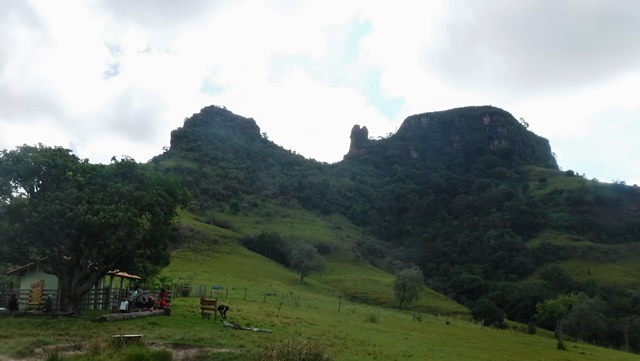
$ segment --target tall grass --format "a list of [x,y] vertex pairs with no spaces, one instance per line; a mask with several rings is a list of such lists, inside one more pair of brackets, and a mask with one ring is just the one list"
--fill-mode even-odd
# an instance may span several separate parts
[[310,340],[288,339],[270,343],[264,343],[261,350],[257,354],[254,359],[256,361],[331,361],[336,360],[334,356],[327,353],[326,348],[322,345],[316,342]]

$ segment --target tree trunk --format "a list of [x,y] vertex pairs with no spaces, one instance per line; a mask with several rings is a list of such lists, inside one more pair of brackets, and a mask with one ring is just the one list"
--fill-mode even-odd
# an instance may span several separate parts
[[61,284],[60,291],[60,311],[73,314],[80,315],[81,311],[82,299],[83,293],[77,292],[80,290],[77,290],[68,285]]
[[59,295],[60,305],[60,311],[68,313],[72,313],[77,315],[81,315],[82,298],[96,283],[100,277],[101,274],[106,274],[106,271],[102,273],[94,271],[86,271],[75,269],[71,269],[69,273],[62,272],[58,272],[59,287],[60,291]]
[[235,322],[229,323],[225,321],[222,321],[224,327],[230,327],[235,329],[252,331],[255,332],[261,332],[272,333],[272,330],[267,329],[257,328],[245,327],[241,326]]
[[399,298],[399,309],[402,309],[402,306],[404,302],[406,293],[406,289],[404,290],[403,290]]
[[566,350],[566,349],[563,342],[563,328],[562,319],[558,319],[557,321],[556,319],[556,332],[555,332],[557,339],[558,343],[557,344],[557,349],[560,350]]

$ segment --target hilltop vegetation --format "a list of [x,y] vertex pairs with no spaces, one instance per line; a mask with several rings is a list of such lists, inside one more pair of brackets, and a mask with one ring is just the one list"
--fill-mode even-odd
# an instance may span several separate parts
[[[581,332],[584,339],[597,339],[600,344],[623,346],[623,334],[631,347],[640,344],[640,335],[631,327],[619,332],[621,323],[629,324],[626,314],[640,314],[634,305],[636,281],[629,278],[584,277],[576,263],[600,270],[611,269],[615,263],[630,258],[599,255],[603,247],[632,247],[640,234],[640,190],[622,183],[609,184],[587,179],[574,170],[560,171],[547,140],[534,134],[505,111],[492,107],[469,107],[408,117],[396,133],[380,139],[368,139],[362,135],[363,128],[355,127],[348,156],[341,162],[328,164],[306,159],[271,142],[254,121],[237,115],[223,108],[210,106],[186,120],[183,127],[173,130],[170,149],[151,160],[158,170],[174,174],[193,196],[192,212],[213,226],[225,229],[233,228],[246,237],[281,229],[289,216],[300,213],[324,217],[341,217],[362,231],[346,235],[337,227],[333,237],[318,239],[313,231],[293,236],[282,230],[284,240],[312,242],[319,249],[348,249],[351,260],[364,261],[391,272],[417,265],[423,271],[428,285],[472,309],[479,304],[498,307],[510,319],[526,323],[533,320],[536,303],[563,293],[582,292],[590,299],[601,299],[611,307],[597,312],[609,322],[606,327]],[[239,218],[249,214],[262,220],[250,225],[229,221],[229,213]],[[556,279],[568,279],[567,287],[552,286]]]

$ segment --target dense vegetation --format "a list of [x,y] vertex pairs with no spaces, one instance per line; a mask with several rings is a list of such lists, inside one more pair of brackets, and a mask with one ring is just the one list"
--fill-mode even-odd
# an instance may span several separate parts
[[[571,292],[580,293],[594,318],[588,325],[566,326],[577,337],[615,346],[628,345],[640,350],[640,328],[634,327],[640,314],[635,289],[576,279],[562,268],[548,266],[570,261],[599,262],[609,254],[608,263],[622,260],[624,252],[601,252],[636,244],[640,235],[640,190],[621,182],[610,184],[589,180],[572,170],[560,171],[548,142],[530,131],[507,112],[493,107],[471,107],[417,115],[407,118],[396,134],[380,139],[357,139],[345,160],[335,164],[320,163],[290,152],[268,140],[253,120],[241,117],[223,108],[211,106],[185,120],[184,126],[172,132],[171,148],[151,161],[159,170],[174,174],[193,196],[192,211],[213,225],[224,228],[232,226],[220,220],[225,212],[238,213],[260,212],[271,204],[325,214],[341,214],[366,231],[367,236],[356,239],[352,247],[356,256],[390,271],[419,266],[429,286],[484,314],[496,309],[510,319],[526,323],[535,321],[537,303]],[[250,237],[244,240],[248,248],[266,250],[282,263],[287,264],[287,244],[262,235],[273,244],[265,248]]]
[[0,263],[24,264],[37,260],[44,265],[46,272],[57,276],[60,287],[60,310],[79,314],[82,297],[108,272],[117,269],[127,269],[145,276],[155,275],[169,263],[169,248],[175,228],[176,208],[189,204],[188,193],[178,185],[173,177],[163,175],[128,158],[119,161],[114,158],[110,165],[96,165],[80,159],[66,148],[24,145],[14,150],[0,152]]

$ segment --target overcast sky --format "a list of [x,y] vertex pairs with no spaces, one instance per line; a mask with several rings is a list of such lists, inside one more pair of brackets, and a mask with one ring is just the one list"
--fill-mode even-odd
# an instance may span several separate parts
[[54,1],[1,0],[0,5],[0,149],[11,149],[25,143],[69,147],[80,157],[105,163],[113,156],[127,155],[144,163],[170,144],[170,131],[182,125],[185,118],[214,103],[242,116],[252,117],[273,142],[307,157],[331,163],[341,160],[349,146],[350,131],[354,124],[366,125],[372,138],[395,132],[407,115],[471,105],[494,105],[528,121],[533,132],[548,139],[561,167],[604,181],[617,180],[640,184],[640,0],[564,0],[330,1],[210,1],[136,0]]

